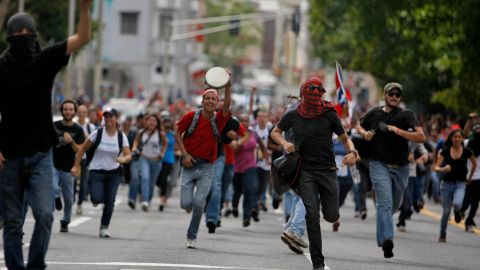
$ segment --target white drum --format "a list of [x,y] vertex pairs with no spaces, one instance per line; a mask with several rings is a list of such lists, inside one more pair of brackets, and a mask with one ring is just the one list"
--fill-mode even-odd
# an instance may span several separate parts
[[205,81],[210,87],[215,88],[221,88],[225,87],[228,83],[230,79],[230,75],[224,68],[218,67],[213,67],[207,71],[205,78]]

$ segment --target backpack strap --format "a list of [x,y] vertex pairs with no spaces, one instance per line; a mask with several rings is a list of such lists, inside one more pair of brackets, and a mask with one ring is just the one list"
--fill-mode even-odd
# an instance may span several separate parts
[[120,156],[122,152],[123,148],[123,133],[119,130],[117,130],[118,143],[119,147],[119,151],[118,156]]
[[87,123],[87,127],[86,125],[87,129],[88,135],[90,135],[92,131],[90,125],[90,123]]
[[[93,156],[94,156],[96,150],[100,143],[102,138],[103,128],[99,128],[97,131],[97,135],[93,144],[89,150],[92,154],[91,155],[90,161],[93,160]],[[88,160],[88,157],[87,158]]]
[[[199,122],[200,114],[201,116],[202,109],[198,109],[197,111],[196,109],[194,116],[190,125],[185,134],[185,137],[187,137],[191,136],[197,127]],[[214,137],[218,140],[220,137],[220,133],[217,125],[216,118],[216,114],[214,114],[212,118],[209,120],[214,134]]]

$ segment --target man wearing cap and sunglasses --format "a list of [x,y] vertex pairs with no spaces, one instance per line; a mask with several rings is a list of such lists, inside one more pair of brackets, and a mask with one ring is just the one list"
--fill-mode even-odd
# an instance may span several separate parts
[[[91,35],[89,11],[93,0],[80,0],[80,19],[77,33],[63,41],[41,49],[37,40],[38,35],[34,19],[26,13],[17,13],[7,21],[7,42],[11,45],[0,57],[0,113],[1,117],[0,128],[0,198],[1,212],[4,219],[4,230],[3,239],[6,268],[11,269],[25,269],[22,244],[22,229],[25,212],[24,202],[31,207],[35,222],[34,230],[29,250],[27,269],[46,269],[45,258],[50,238],[53,215],[53,170],[52,149],[58,142],[52,119],[51,102],[52,87],[57,73],[67,65],[71,54],[87,44]],[[21,123],[32,117],[32,112],[37,113],[36,121],[31,121],[26,125]]]
[[420,143],[425,142],[426,138],[417,116],[414,112],[399,107],[403,90],[403,87],[398,83],[392,82],[385,85],[384,90],[385,106],[374,107],[361,118],[360,124],[357,128],[360,135],[371,144],[371,153],[369,163],[370,176],[374,187],[376,197],[377,217],[376,225],[378,246],[382,248],[385,258],[389,258],[393,257],[393,237],[394,231],[392,215],[400,206],[404,192],[407,186],[409,175],[408,155],[409,155],[408,141]]

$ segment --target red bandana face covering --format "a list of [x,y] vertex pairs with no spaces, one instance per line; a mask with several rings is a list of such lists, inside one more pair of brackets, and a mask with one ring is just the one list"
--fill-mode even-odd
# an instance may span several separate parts
[[315,77],[311,77],[301,86],[301,93],[302,99],[297,109],[299,114],[303,118],[312,119],[321,116],[329,110],[334,110],[334,106],[331,102],[323,100],[323,95],[325,92],[321,80]]

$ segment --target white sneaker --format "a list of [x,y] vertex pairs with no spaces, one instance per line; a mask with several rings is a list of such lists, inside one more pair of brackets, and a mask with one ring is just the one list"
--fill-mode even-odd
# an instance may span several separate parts
[[141,207],[144,212],[148,212],[149,208],[149,205],[147,201],[143,201],[145,202],[142,202]]
[[76,214],[78,215],[82,215],[83,213],[82,205],[77,205]]
[[109,232],[108,229],[104,228],[105,229],[100,229],[99,237],[100,236],[102,238],[109,238],[111,237]]
[[196,244],[196,240],[194,239],[187,239],[186,243],[186,247],[189,248],[190,248],[194,249]]

